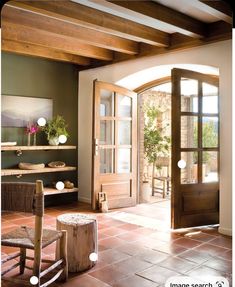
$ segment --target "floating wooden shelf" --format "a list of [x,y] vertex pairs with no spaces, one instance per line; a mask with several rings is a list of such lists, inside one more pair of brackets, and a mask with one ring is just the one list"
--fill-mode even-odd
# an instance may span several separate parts
[[15,145],[17,146],[1,146],[1,151],[19,151],[17,150],[26,151],[43,150],[55,150],[72,149],[76,149],[76,146],[72,145],[61,145],[53,146],[49,145],[35,146],[19,146]]
[[46,167],[41,169],[31,170],[25,170],[16,168],[14,169],[2,169],[1,171],[1,175],[4,176],[8,176],[15,175],[17,176],[27,174],[44,173],[59,172],[68,171],[72,171],[76,170],[76,167],[66,166],[67,167],[58,168],[54,168]]
[[44,195],[49,195],[60,194],[65,193],[78,192],[78,188],[66,189],[66,188],[62,190],[61,191],[54,188],[50,188],[44,187]]

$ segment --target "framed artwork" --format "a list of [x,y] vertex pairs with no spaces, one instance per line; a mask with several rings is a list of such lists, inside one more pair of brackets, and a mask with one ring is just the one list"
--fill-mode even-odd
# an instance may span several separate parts
[[34,123],[39,119],[37,118],[43,117],[48,120],[52,118],[53,114],[53,100],[45,98],[27,97],[23,96],[1,95],[1,127],[26,127],[28,123]]

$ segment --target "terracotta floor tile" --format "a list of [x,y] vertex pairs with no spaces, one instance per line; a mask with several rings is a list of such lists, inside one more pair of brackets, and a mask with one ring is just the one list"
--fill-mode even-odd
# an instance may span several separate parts
[[64,284],[63,283],[63,287],[98,287],[109,287],[111,286],[91,276],[87,275],[80,275],[82,276],[78,276],[70,280]]
[[110,228],[110,224],[102,223],[98,222],[98,230],[102,230],[105,229]]
[[177,239],[182,238],[178,235],[173,233],[162,232],[158,231],[160,232],[155,232],[150,235],[150,237],[156,239],[166,242],[171,242]]
[[159,284],[164,284],[167,280],[169,277],[174,276],[180,275],[180,273],[176,272],[160,266],[156,265],[154,265],[154,266],[142,272],[139,272],[136,274],[144,278],[155,282]]
[[225,273],[214,269],[206,266],[199,266],[199,267],[187,273],[187,275],[197,279],[199,279],[203,280],[206,276],[224,276],[225,274]]
[[106,238],[99,241],[99,245],[103,246],[107,248],[114,248],[121,245],[125,243],[125,241],[119,238],[115,237],[108,237],[110,238]]
[[98,240],[100,240],[110,237],[110,236],[103,233],[101,229],[99,233],[98,231]]
[[216,245],[222,247],[228,248],[231,249],[232,247],[232,241],[231,237],[217,236],[217,237],[209,242],[211,244]]
[[106,235],[113,236],[114,236],[126,233],[126,232],[127,231],[120,228],[116,227],[113,227],[109,228],[103,229],[102,233]]
[[179,245],[177,245],[173,243],[172,244],[170,243],[166,243],[155,247],[154,250],[156,250],[166,253],[173,255],[178,255],[183,252],[188,250],[188,249],[183,247]]
[[142,227],[141,228],[134,230],[133,229],[133,233],[135,233],[143,235],[149,235],[155,232],[157,230]]
[[142,239],[138,241],[141,242],[143,246],[147,247],[148,248],[154,249],[160,245],[164,244],[165,242],[158,239],[152,238],[149,236],[150,237],[145,237]]
[[131,242],[129,243],[125,243],[121,245],[114,249],[119,251],[133,256],[138,254],[146,250],[147,250],[147,248],[143,246],[142,245],[141,243],[137,241],[138,242],[131,243]]
[[134,275],[127,278],[125,278],[119,281],[112,286],[115,287],[156,287],[159,286],[155,283],[151,281],[145,279],[137,275]]
[[217,256],[223,258],[221,259],[232,260],[233,254],[232,255],[232,250],[227,250],[229,251],[226,251],[218,255],[220,256]]
[[203,264],[205,266],[221,271],[227,273],[231,273],[232,271],[232,264],[230,260],[226,260],[218,258],[215,258],[211,259]]
[[122,234],[116,236],[121,239],[129,242],[132,241],[132,242],[135,241],[142,239],[146,238],[145,237],[144,235],[136,233],[133,231],[129,231],[131,232],[126,232]]
[[98,254],[100,260],[108,264],[112,264],[119,261],[130,258],[130,256],[126,254],[119,251],[117,251],[113,249],[110,249],[103,251]]
[[123,273],[117,270],[112,266],[108,266],[103,268],[102,268],[96,271],[89,273],[89,275],[108,284],[112,285],[123,278],[127,277],[126,274]]
[[202,231],[202,232],[216,236],[217,236],[221,235],[218,233],[218,225],[216,226],[211,226],[197,227],[194,229],[198,230]]
[[112,265],[114,268],[123,273],[129,275],[134,275],[134,273],[143,271],[148,268],[152,266],[152,264],[145,261],[143,261],[133,257],[130,258],[125,260],[123,260],[121,261]]
[[192,262],[199,264],[201,264],[207,261],[212,258],[214,258],[211,255],[206,252],[201,252],[193,250],[192,251],[191,249],[184,252],[179,255],[178,256],[178,257],[183,258]]
[[185,238],[178,238],[180,239],[176,239],[174,242],[174,244],[180,245],[181,246],[185,248],[193,248],[201,244],[202,244],[202,242],[197,240]]
[[133,224],[125,223],[127,224],[123,224],[119,226],[119,228],[129,231],[133,230],[137,230],[138,231],[137,229],[140,229],[140,226]]
[[216,238],[215,236],[208,233],[206,233],[199,231],[195,231],[197,232],[190,232],[185,234],[184,237],[187,238],[188,238],[204,242],[208,242]]
[[110,265],[108,263],[104,262],[98,257],[98,260],[94,266],[90,269],[85,272],[86,273],[88,273],[99,269],[108,266],[106,265]]
[[159,265],[163,267],[165,267],[174,271],[180,272],[181,273],[185,273],[189,271],[198,266],[197,264],[184,259],[179,258],[175,257],[171,257],[165,260],[160,262]]
[[153,264],[157,264],[157,263],[161,262],[169,257],[169,254],[168,254],[161,252],[149,249],[148,249],[144,251],[135,256],[137,258],[141,260],[143,260]]
[[196,248],[193,249],[196,251],[205,252],[213,256],[219,255],[227,251],[228,251],[228,249],[218,246],[207,243],[205,243],[201,245],[196,247]]

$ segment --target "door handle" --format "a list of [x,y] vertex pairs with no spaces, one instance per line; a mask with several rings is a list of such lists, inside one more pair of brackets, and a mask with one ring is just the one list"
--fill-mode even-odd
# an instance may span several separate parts
[[96,137],[95,142],[94,146],[95,144],[94,152],[95,150],[95,154],[97,157],[99,150],[99,139],[98,140]]

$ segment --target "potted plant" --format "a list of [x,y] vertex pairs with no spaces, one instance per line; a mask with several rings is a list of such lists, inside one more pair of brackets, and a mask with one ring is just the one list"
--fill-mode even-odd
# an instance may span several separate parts
[[62,135],[66,137],[68,137],[69,136],[67,130],[67,125],[65,120],[62,116],[58,115],[49,120],[48,120],[46,124],[42,129],[45,133],[47,136],[47,140],[48,140],[50,145],[58,145],[59,143],[59,137]]

